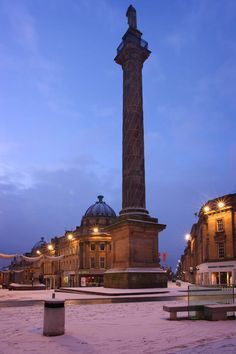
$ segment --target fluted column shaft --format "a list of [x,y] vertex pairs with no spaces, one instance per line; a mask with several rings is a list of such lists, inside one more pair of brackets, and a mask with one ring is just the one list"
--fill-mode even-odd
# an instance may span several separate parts
[[123,72],[123,149],[122,162],[123,166],[122,193],[122,210],[135,209],[145,209],[146,205],[145,200],[145,178],[144,155],[144,141],[143,118],[142,80],[142,63],[139,51],[133,47],[133,50],[128,53],[122,66]]

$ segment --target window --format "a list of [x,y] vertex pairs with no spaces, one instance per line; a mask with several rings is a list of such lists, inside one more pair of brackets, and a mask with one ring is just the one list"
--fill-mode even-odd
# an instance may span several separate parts
[[96,258],[92,257],[90,259],[90,268],[95,268],[95,259]]
[[95,244],[93,242],[90,246],[91,251],[95,251]]
[[105,258],[104,257],[100,257],[100,268],[105,268]]
[[100,251],[104,251],[105,249],[105,244],[104,243],[100,243]]
[[217,231],[219,232],[224,231],[224,228],[223,219],[218,219],[217,222]]
[[224,258],[225,256],[225,246],[224,242],[220,242],[218,245],[218,255],[220,259]]

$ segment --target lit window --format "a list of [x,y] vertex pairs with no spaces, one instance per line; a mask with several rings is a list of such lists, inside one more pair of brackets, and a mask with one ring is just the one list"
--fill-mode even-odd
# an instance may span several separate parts
[[105,244],[104,243],[100,243],[100,251],[104,251],[105,249]]
[[217,222],[217,231],[219,232],[224,231],[224,228],[223,219],[218,219]]
[[93,242],[90,246],[91,251],[95,251],[95,244]]
[[90,268],[95,268],[95,259],[96,258],[92,257],[90,259]]
[[218,245],[218,255],[220,259],[224,258],[225,256],[225,246],[224,242],[220,242]]
[[100,257],[100,268],[105,268],[105,258],[104,257]]

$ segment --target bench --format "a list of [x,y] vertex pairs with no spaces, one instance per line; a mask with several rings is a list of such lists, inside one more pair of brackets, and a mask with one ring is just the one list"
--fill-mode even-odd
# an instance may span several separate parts
[[163,310],[170,313],[170,320],[177,320],[177,313],[179,312],[183,312],[196,311],[196,316],[199,318],[203,318],[204,314],[204,306],[202,305],[189,305],[191,306],[185,305],[173,305],[169,306],[165,305],[163,306]]
[[227,318],[227,313],[230,312],[235,312],[236,310],[236,304],[216,304],[212,305],[205,305],[204,308],[204,315],[205,319],[214,321],[217,320],[226,320]]

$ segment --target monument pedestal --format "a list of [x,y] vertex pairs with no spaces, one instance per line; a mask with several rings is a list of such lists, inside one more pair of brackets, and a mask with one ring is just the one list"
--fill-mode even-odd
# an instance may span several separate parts
[[118,222],[106,228],[106,230],[110,232],[112,237],[112,257],[113,261],[112,268],[104,273],[104,287],[109,288],[128,288],[132,289],[139,288],[160,288],[167,287],[167,273],[161,269],[159,264],[158,249],[158,233],[164,229],[166,225],[158,224],[157,220],[148,216],[140,217],[133,216],[129,218],[120,216]]

